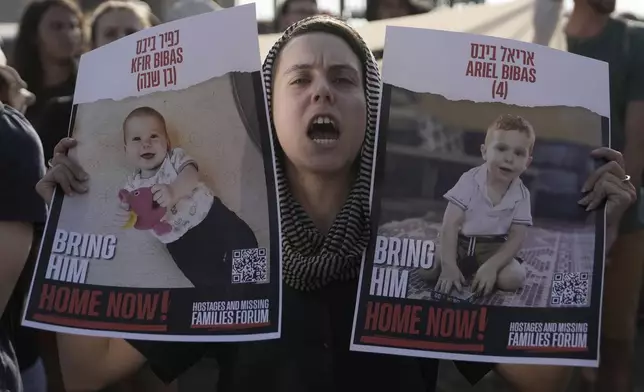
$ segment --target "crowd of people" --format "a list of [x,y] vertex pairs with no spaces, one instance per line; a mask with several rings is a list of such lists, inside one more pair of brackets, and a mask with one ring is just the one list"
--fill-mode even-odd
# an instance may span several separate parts
[[[22,327],[18,324],[46,217],[46,209],[56,185],[71,193],[85,193],[89,182],[82,168],[66,155],[75,140],[67,138],[79,54],[162,22],[144,2],[122,0],[103,1],[94,10],[84,10],[75,0],[32,0],[23,13],[13,52],[0,55],[0,175],[4,184],[0,204],[0,392],[88,391],[111,387],[115,390],[175,391],[173,381],[204,356],[216,359],[219,367],[218,391],[392,391],[434,391],[437,375],[437,361],[350,352],[348,346],[357,285],[354,273],[338,274],[349,279],[330,282],[312,293],[284,285],[283,338],[275,341],[217,345],[131,341],[47,333]],[[371,172],[380,76],[377,62],[357,32],[339,18],[323,13],[315,0],[286,0],[278,11],[269,32],[284,33],[271,58],[264,63],[265,74],[274,75],[265,83],[274,92],[268,101],[279,150],[284,152],[279,164],[291,190],[282,202],[299,204],[301,213],[291,219],[313,219],[326,254],[351,247],[355,252],[334,255],[348,268],[356,267],[369,237],[369,215],[356,216],[348,211],[368,211],[363,187]],[[563,27],[570,52],[607,61],[610,66],[612,148],[593,152],[606,161],[586,182],[597,202],[606,199],[609,255],[604,293],[601,366],[597,372],[584,369],[584,391],[632,391],[634,344],[644,261],[644,222],[640,221],[638,192],[644,170],[644,52],[644,29],[635,21],[612,17],[616,0],[577,0]],[[294,97],[280,80],[289,63],[308,55],[321,61],[309,77],[318,79],[305,90],[309,105],[335,106],[340,112],[350,110],[345,117],[358,119],[347,126],[358,136],[338,160],[318,160],[303,153],[298,139],[303,133],[288,119],[300,117]],[[573,368],[552,366],[492,365],[458,362],[459,371],[473,383],[492,370],[520,391],[564,391]],[[369,0],[365,15],[369,21],[428,12],[409,0]],[[340,56],[360,77],[350,91],[334,89],[322,69],[327,56]],[[560,19],[559,0],[536,0],[542,10],[550,10],[549,17],[535,16],[536,43],[547,44]],[[360,237],[335,238],[333,233],[348,232],[342,225],[353,225]],[[284,245],[294,249],[305,245],[283,232]],[[333,347],[318,345],[327,336],[335,336]],[[327,268],[297,269],[298,273],[311,274]],[[292,309],[308,309],[309,318]],[[320,325],[310,321],[323,318],[330,322]],[[285,267],[296,261],[283,260]]]

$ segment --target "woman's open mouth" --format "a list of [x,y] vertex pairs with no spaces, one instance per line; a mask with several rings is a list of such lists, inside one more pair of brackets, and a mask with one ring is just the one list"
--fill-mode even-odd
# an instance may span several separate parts
[[316,143],[321,144],[330,144],[338,140],[340,136],[340,133],[333,119],[327,116],[316,116],[309,126],[307,134],[310,139]]
[[509,174],[513,173],[513,170],[512,169],[503,167],[499,167],[499,168],[502,173]]
[[147,160],[151,159],[155,157],[155,154],[153,153],[145,153],[141,155],[142,158]]

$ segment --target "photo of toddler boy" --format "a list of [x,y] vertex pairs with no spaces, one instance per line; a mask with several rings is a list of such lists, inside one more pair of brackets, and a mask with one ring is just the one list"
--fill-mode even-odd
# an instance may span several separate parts
[[456,183],[443,197],[448,201],[444,214],[437,247],[435,268],[420,272],[423,279],[435,284],[435,290],[448,295],[455,289],[460,292],[469,285],[473,295],[489,295],[496,289],[507,291],[515,291],[523,286],[526,274],[522,261],[517,255],[521,249],[528,227],[532,225],[530,194],[520,177],[530,165],[535,141],[535,133],[531,124],[522,117],[513,115],[501,115],[488,127],[484,144],[480,146],[484,163],[465,172]]

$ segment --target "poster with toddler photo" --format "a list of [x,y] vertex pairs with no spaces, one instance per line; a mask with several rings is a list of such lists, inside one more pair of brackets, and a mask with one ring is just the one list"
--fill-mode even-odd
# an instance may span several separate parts
[[81,57],[69,134],[79,142],[69,153],[89,174],[87,194],[66,196],[59,189],[54,199],[24,318],[24,325],[60,332],[128,338],[179,341],[233,341],[278,338],[281,291],[279,225],[271,139],[262,84],[254,4],[183,19],[139,32]]
[[373,237],[364,259],[352,344],[352,350],[471,361],[596,366],[604,255],[604,210],[588,211],[583,203],[585,181],[598,165],[590,151],[609,144],[609,106],[608,65],[545,47],[510,40],[459,33],[388,26],[383,64],[383,89],[372,197]]

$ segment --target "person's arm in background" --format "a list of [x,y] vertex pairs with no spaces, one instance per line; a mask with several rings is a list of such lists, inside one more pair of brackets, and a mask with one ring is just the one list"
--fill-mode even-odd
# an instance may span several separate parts
[[13,108],[25,109],[32,95],[25,89],[26,85],[14,69],[0,61],[0,181],[2,185],[0,196],[0,315],[3,314],[30,253],[34,239],[34,224],[44,224],[45,218],[44,204],[35,191],[35,186],[44,173],[43,153],[38,136],[22,114]]
[[549,46],[549,44],[559,23],[563,2],[562,0],[535,0],[533,7],[533,16],[532,20],[534,33],[532,42],[540,45]]

